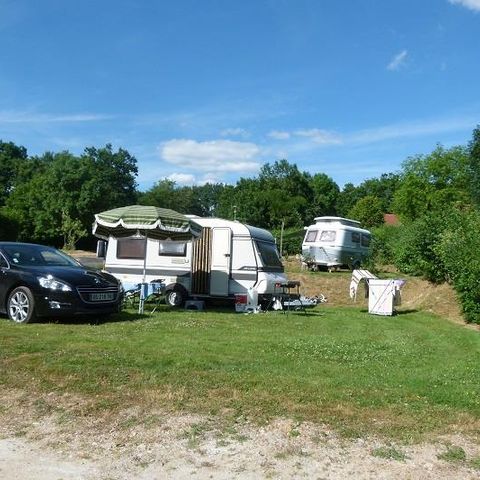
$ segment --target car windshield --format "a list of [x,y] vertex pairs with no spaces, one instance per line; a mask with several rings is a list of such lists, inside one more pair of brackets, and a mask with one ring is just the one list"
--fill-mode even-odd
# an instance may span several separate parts
[[53,248],[35,245],[30,245],[20,244],[16,245],[12,244],[3,247],[3,250],[10,264],[20,266],[79,266],[79,263],[75,260],[67,255]]

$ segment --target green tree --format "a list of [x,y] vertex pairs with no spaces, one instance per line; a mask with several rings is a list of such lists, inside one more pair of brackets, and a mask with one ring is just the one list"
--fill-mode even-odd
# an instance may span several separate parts
[[191,212],[204,217],[212,216],[216,216],[220,201],[221,196],[227,187],[223,184],[219,183],[214,184],[212,183],[207,183],[200,186],[193,186],[192,188],[195,210]]
[[307,212],[307,222],[311,222],[316,217],[321,216],[336,215],[336,205],[340,190],[338,186],[330,177],[323,173],[315,173],[309,180],[313,195],[313,202]]
[[478,126],[473,130],[472,139],[468,146],[468,151],[469,155],[467,165],[467,169],[469,181],[469,190],[473,200],[477,207],[480,207],[480,126]]
[[61,231],[63,235],[63,248],[67,250],[74,250],[78,241],[82,238],[87,236],[88,234],[87,230],[81,224],[80,220],[76,219],[72,219],[67,212],[63,211],[62,214],[62,218]]
[[0,207],[4,205],[16,181],[17,175],[22,163],[26,161],[27,157],[27,152],[25,148],[21,146],[18,146],[11,142],[4,142],[0,139]]
[[22,175],[22,182],[17,184],[7,200],[6,209],[11,217],[18,221],[18,238],[22,240],[40,241],[60,245],[65,235],[64,219],[68,218],[81,223],[73,229],[77,235],[84,230],[90,231],[94,214],[104,210],[134,203],[136,198],[135,186],[136,160],[125,151],[121,149],[114,153],[109,145],[101,149],[86,149],[82,157],[77,157],[68,152],[62,152],[54,154],[47,153],[43,156],[28,161]]
[[480,287],[479,283],[480,273],[480,260],[476,254],[480,249],[480,212],[476,209],[453,210],[448,220],[448,224],[438,238],[434,248],[435,252],[441,259],[448,279],[452,284],[459,298],[465,318],[470,322],[480,323]]
[[429,155],[419,155],[409,158],[403,165],[403,171],[400,183],[394,195],[393,210],[405,220],[412,220],[420,217],[431,210],[442,210],[454,204],[461,205],[467,205],[471,203],[469,172],[468,166],[469,162],[469,155],[466,148],[459,146],[448,149],[439,146]]
[[356,187],[351,183],[346,183],[343,188],[340,192],[337,198],[336,207],[337,214],[343,217],[347,217],[349,212],[354,206],[362,197],[362,193],[360,189]]
[[179,188],[174,181],[167,179],[162,179],[147,191],[139,195],[139,204],[156,206],[160,208],[165,208],[172,209],[185,214],[192,213],[191,210],[193,203],[193,193],[191,188]]
[[348,217],[361,222],[361,225],[365,228],[370,228],[380,226],[383,222],[383,206],[382,202],[378,197],[371,195],[367,195],[357,201],[353,208],[348,213]]

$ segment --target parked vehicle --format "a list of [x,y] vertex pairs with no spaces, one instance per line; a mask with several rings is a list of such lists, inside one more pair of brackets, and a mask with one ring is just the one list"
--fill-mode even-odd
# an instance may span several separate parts
[[268,303],[275,291],[275,284],[287,282],[284,271],[273,236],[268,231],[234,221],[212,218],[188,217],[201,227],[201,234],[196,238],[176,240],[174,236],[166,239],[158,239],[137,235],[117,237],[113,234],[109,236],[105,259],[105,269],[123,282],[125,290],[138,283],[162,279],[166,285],[166,303],[172,306],[180,306],[189,298],[193,297],[201,299],[212,298],[234,299],[235,294],[245,294],[251,289],[257,294],[259,303]]
[[305,227],[306,232],[302,246],[302,256],[303,262],[309,269],[317,269],[325,267],[331,270],[345,266],[354,269],[358,268],[369,253],[369,248],[371,240],[371,233],[367,230],[360,228],[360,222],[353,220],[340,217],[323,216],[325,217],[315,217],[315,224]]
[[0,313],[6,313],[11,320],[18,323],[26,323],[34,321],[37,317],[75,315],[107,315],[119,311],[122,302],[123,292],[120,282],[110,274],[87,269],[71,257],[53,248],[35,244],[7,242],[0,242]]

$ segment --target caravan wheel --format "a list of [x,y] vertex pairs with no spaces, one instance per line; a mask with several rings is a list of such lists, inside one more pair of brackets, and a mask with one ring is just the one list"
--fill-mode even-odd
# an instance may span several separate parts
[[182,306],[185,302],[187,295],[185,291],[182,289],[176,287],[166,292],[165,299],[166,304],[172,307],[178,307]]

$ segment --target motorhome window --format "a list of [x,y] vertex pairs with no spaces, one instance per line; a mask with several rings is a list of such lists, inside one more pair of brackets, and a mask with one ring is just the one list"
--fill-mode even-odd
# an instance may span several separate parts
[[159,241],[159,256],[179,256],[183,257],[186,256],[186,243],[177,241]]
[[371,239],[372,238],[368,235],[364,235],[362,234],[361,242],[362,246],[367,247],[369,247]]
[[305,240],[305,242],[315,242],[316,237],[318,232],[317,230],[310,230],[309,232],[308,230]]
[[118,238],[117,241],[117,259],[145,259],[145,238]]
[[275,244],[256,240],[255,242],[263,264],[263,267],[272,267],[279,268],[277,267],[283,268],[277,249]]
[[353,243],[360,243],[360,233],[356,232],[351,232],[351,239]]
[[331,231],[324,230],[326,231],[322,231],[320,235],[319,241],[327,242],[334,242],[336,238],[336,233],[337,232],[329,230]]

